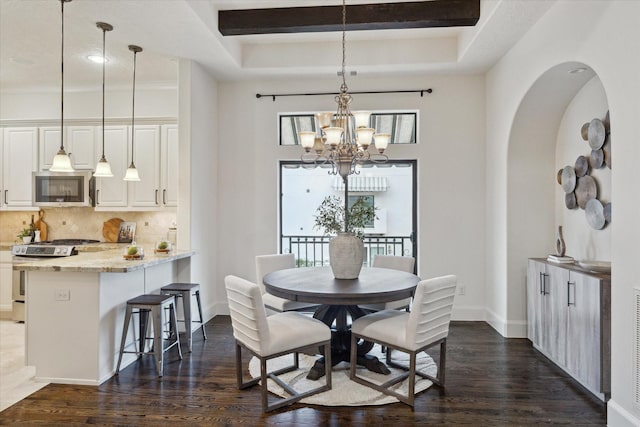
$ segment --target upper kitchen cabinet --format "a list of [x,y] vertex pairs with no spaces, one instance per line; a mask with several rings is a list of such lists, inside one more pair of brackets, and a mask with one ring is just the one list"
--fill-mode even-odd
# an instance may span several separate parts
[[165,125],[161,127],[161,178],[162,200],[163,206],[177,206],[178,198],[178,167],[179,163],[178,158],[178,150],[179,144],[178,129],[178,125]]
[[0,200],[0,207],[4,210],[25,210],[32,207],[33,179],[31,173],[37,171],[38,163],[38,127],[16,127],[14,128],[4,128],[0,142],[0,147],[2,152],[0,189],[2,192]]
[[134,161],[140,177],[140,181],[131,182],[131,207],[161,207],[160,180],[160,126],[150,125],[140,125],[135,127],[134,156]]
[[[109,126],[105,127],[105,156],[110,164],[112,172],[114,176],[109,178],[96,178],[96,209],[106,208],[105,210],[112,208],[126,208],[128,205],[128,182],[123,180],[128,165],[127,160],[129,127],[125,125],[119,126]],[[102,153],[102,140],[96,141],[97,152]]]
[[[113,126],[105,128],[105,155],[111,166],[114,178],[96,178],[96,210],[132,210],[137,211],[158,210],[167,207],[174,208],[177,204],[178,160],[178,125],[135,125],[134,162],[140,176],[140,181],[134,182],[123,181],[126,170],[131,162],[131,126]],[[101,147],[97,144],[97,154]]]
[[[68,126],[64,128],[66,133],[65,149],[69,154],[74,169],[81,170],[93,170],[97,159],[95,155],[96,137],[96,131],[98,128],[94,126]],[[39,166],[40,170],[48,170],[50,169],[53,158],[60,148],[60,127],[40,127],[40,159]]]
[[169,125],[155,126],[147,125],[145,126],[136,126],[135,141],[135,163],[140,175],[140,181],[130,183],[131,195],[130,200],[132,208],[152,208],[173,207],[177,206],[178,160],[178,125]]

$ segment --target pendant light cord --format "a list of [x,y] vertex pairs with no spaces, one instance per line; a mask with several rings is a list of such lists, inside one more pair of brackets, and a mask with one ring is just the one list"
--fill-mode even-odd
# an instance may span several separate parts
[[133,64],[133,78],[132,109],[132,134],[131,141],[132,149],[131,151],[132,155],[130,168],[135,168],[134,159],[134,150],[135,128],[134,130],[135,122],[135,95],[136,73],[136,63],[137,53],[142,52],[143,49],[141,47],[134,45],[128,45],[128,49],[134,53]]
[[61,110],[60,133],[60,150],[64,150],[64,135],[63,128],[64,106],[64,4],[66,0],[60,0],[61,4]]
[[103,27],[103,51],[102,74],[102,156],[101,160],[105,160],[105,99],[105,79],[106,57],[106,34],[107,28]]
[[135,85],[136,77],[135,79],[136,73],[136,63],[137,51],[134,50],[134,55],[133,78],[133,83],[132,106],[132,157],[131,161],[132,160],[131,164],[134,165],[134,139],[135,131],[134,124],[135,118],[134,120],[135,112]]

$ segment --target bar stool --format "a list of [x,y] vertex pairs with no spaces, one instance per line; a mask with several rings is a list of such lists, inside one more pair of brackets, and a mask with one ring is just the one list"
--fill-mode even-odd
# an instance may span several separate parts
[[[175,296],[177,305],[177,298],[182,298],[183,302],[183,306],[184,320],[180,320],[185,323],[185,330],[187,339],[188,351],[192,353],[192,322],[200,323],[203,335],[203,340],[207,339],[202,312],[200,294],[199,290],[200,288],[198,283],[172,283],[161,288],[161,293]],[[191,314],[191,296],[195,294],[200,321],[193,321]]]
[[[174,302],[175,298],[169,295],[145,294],[134,298],[127,301],[126,312],[119,356],[115,374],[119,374],[123,353],[133,353],[139,356],[143,354],[153,354],[158,372],[158,376],[163,377],[163,356],[165,352],[174,346],[177,346],[180,360],[182,359],[182,353],[180,347],[179,338],[177,333],[168,335],[170,340],[174,334],[176,338],[165,349],[163,339],[163,328],[166,322],[165,314],[165,310],[169,310],[169,316],[170,330],[177,331],[177,322]],[[131,351],[125,350],[128,331],[131,318],[133,314],[139,314],[140,318],[140,329],[139,348],[135,351]],[[153,334],[152,338],[147,336],[149,314],[152,314]],[[153,340],[153,345],[151,351],[145,352],[145,346],[146,340]]]

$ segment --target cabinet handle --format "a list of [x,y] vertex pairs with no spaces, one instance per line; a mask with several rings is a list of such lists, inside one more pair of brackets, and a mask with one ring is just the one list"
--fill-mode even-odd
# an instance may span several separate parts
[[166,205],[166,189],[163,189],[163,196],[162,194],[163,205]]
[[543,295],[548,295],[548,293],[546,287],[546,281],[545,279],[548,275],[546,273],[542,272],[540,272],[540,294]]
[[156,206],[158,203],[158,190],[156,187],[156,197],[155,195],[156,202]]
[[7,200],[7,196],[8,190],[5,190],[4,193],[4,204],[6,205],[8,203]]
[[[574,306],[576,305],[575,300],[575,282],[567,281],[567,305],[568,307],[572,305]],[[574,302],[571,302],[571,297],[570,286],[573,285],[574,287]]]
[[95,199],[96,205],[98,205],[100,204],[100,195],[99,197],[100,190],[98,190],[100,189],[96,190],[96,201]]

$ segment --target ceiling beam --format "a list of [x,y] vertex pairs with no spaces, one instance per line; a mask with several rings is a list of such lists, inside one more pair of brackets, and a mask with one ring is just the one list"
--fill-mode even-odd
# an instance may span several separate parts
[[[350,5],[346,6],[346,30],[372,30],[464,26],[474,26],[480,17],[480,0],[431,0],[427,1],[368,4]],[[301,7],[257,9],[222,10],[218,11],[218,25],[220,33],[224,36],[258,34],[342,31],[342,6],[316,6],[312,7]]]

